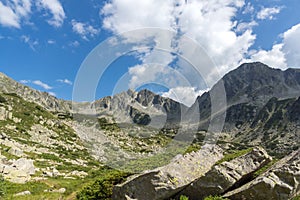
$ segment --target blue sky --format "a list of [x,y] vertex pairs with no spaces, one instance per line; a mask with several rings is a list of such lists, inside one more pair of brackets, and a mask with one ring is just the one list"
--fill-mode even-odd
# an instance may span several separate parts
[[[106,96],[127,88],[149,88],[167,97],[171,97],[189,105],[193,102],[195,98],[212,85],[223,75],[244,62],[261,61],[275,68],[300,67],[300,11],[300,4],[298,0],[267,0],[263,1],[253,0],[165,0],[113,0],[109,1],[95,0],[34,0],[0,0],[0,71],[18,81],[41,91],[45,91],[64,99],[72,99],[73,86],[80,67],[84,67],[84,61],[95,47],[104,43],[116,35],[120,36],[115,41],[114,46],[130,41],[130,46],[133,50],[125,55],[113,56],[117,59],[107,67],[105,72],[101,77],[95,94],[96,98]],[[195,75],[195,69],[178,56],[190,57],[191,47],[185,47],[184,36],[193,40],[196,46],[200,45],[214,64],[213,70],[199,61],[203,77]],[[126,32],[145,28],[154,27],[175,32],[175,37],[164,37],[156,32],[150,33],[145,30],[141,37],[137,31],[126,35]],[[170,52],[157,51],[159,47],[158,42],[163,43],[168,39],[177,42],[175,46],[166,42],[163,47]],[[83,97],[77,100],[92,100],[91,97]],[[192,62],[199,62],[195,59],[202,60],[202,56],[196,57]],[[107,43],[107,50],[113,48],[111,43]],[[136,47],[145,47],[146,49],[137,51]],[[96,57],[94,62],[101,63]],[[84,81],[89,82],[89,75]],[[181,81],[183,75],[185,80]]]

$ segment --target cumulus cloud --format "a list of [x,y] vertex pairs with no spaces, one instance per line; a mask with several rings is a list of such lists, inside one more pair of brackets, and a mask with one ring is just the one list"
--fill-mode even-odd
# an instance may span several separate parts
[[3,4],[1,0],[0,3],[0,24],[2,24],[4,26],[18,28],[22,27],[21,26],[21,20],[24,19],[28,18],[28,17],[31,12],[31,0],[9,0],[11,1],[6,1],[7,4]]
[[31,82],[36,85],[41,87],[46,90],[50,90],[54,87],[52,87],[45,83],[39,80],[35,80]]
[[195,100],[197,97],[202,95],[203,93],[208,91],[208,89],[204,90],[197,90],[196,88],[192,87],[174,87],[176,88],[171,88],[168,92],[162,93],[163,98],[164,97],[167,97],[182,103],[188,106],[191,106],[195,101]]
[[[105,4],[101,12],[103,16],[103,28],[107,29],[116,34],[120,34],[124,32],[141,28],[153,27],[167,29],[174,32],[173,38],[169,38],[162,34],[145,32],[141,34],[123,34],[127,40],[134,42],[133,39],[137,42],[148,39],[152,37],[154,42],[154,48],[162,47],[167,50],[185,56],[193,54],[192,47],[185,44],[183,36],[189,37],[202,47],[216,64],[217,70],[209,74],[211,83],[215,83],[219,77],[233,68],[243,59],[248,52],[249,47],[254,43],[255,36],[252,32],[251,28],[257,24],[251,21],[246,29],[246,24],[239,25],[234,19],[238,10],[243,8],[244,4],[244,0],[228,0],[224,1],[220,0],[193,0],[187,1],[179,0],[175,1],[171,0],[162,1],[158,0],[143,0],[145,1],[129,0],[125,1],[121,0],[112,0]],[[162,55],[153,56],[151,51],[143,54],[138,58],[145,64],[148,57],[152,56],[151,60],[161,59]],[[134,76],[135,81],[143,77]],[[177,62],[175,57],[170,63]],[[139,67],[143,69],[143,64],[135,67]],[[152,70],[157,70],[154,66]],[[204,67],[205,62],[201,63]],[[238,31],[234,28],[238,27]]]
[[238,24],[237,23],[236,31],[239,32],[244,32],[248,30],[252,30],[253,27],[258,25],[259,24],[255,21],[250,21],[252,22],[242,22]]
[[50,19],[46,21],[51,25],[55,27],[59,27],[62,26],[63,23],[65,18],[66,18],[65,13],[63,7],[60,2],[59,0],[38,0],[36,3],[36,4],[39,9],[43,9],[49,11],[53,17]]
[[72,85],[73,84],[72,81],[71,81],[67,79],[58,79],[57,82],[64,83],[65,84]]
[[286,69],[287,67],[285,55],[282,51],[283,44],[277,44],[273,46],[271,50],[264,50],[254,51],[250,54],[252,54],[250,60],[245,60],[245,62],[252,61],[257,61],[262,62],[272,67],[277,68]]
[[108,3],[106,3],[101,12],[105,17],[103,20],[103,27],[116,33],[120,33],[140,28],[150,27],[154,27],[167,28],[173,23],[172,14],[173,6],[174,2],[169,0],[164,1],[154,0],[145,0],[141,1],[135,0],[113,0]]
[[261,20],[267,19],[272,20],[274,19],[274,15],[279,14],[282,8],[280,7],[272,7],[264,8],[264,7],[258,12],[256,17]]
[[279,43],[273,45],[272,49],[268,50],[255,50],[250,52],[250,58],[248,59],[243,60],[243,62],[261,61],[271,66],[276,68],[285,69],[289,67],[295,67],[299,68],[300,66],[300,48],[299,50],[300,42],[299,40],[300,36],[300,24],[297,24],[285,32],[280,35],[282,39],[283,40]]
[[137,65],[129,68],[129,74],[131,77],[129,84],[129,88],[137,88],[140,86],[150,83],[155,83],[161,85],[168,87],[167,88],[176,86],[176,82],[180,81],[180,77],[176,75],[176,71],[166,65],[154,64],[145,64],[141,65]]
[[71,22],[72,26],[72,28],[73,32],[74,32],[80,35],[83,39],[88,40],[88,37],[93,37],[99,33],[100,31],[101,30],[97,29],[90,25],[86,23],[79,22],[73,19]]
[[299,41],[300,35],[300,23],[287,30],[286,32],[282,34],[283,39],[283,43],[282,50],[285,55],[286,61],[288,66],[291,67],[300,67],[300,48],[299,50],[300,44],[300,39]]

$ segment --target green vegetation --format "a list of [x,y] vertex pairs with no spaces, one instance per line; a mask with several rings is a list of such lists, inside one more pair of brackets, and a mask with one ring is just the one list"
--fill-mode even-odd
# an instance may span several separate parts
[[[23,184],[19,184],[13,183],[6,181],[3,182],[5,194],[3,195],[3,199],[6,200],[14,199],[27,200],[38,200],[45,199],[50,200],[65,199],[70,197],[75,196],[73,193],[78,191],[83,187],[81,186],[85,184],[89,184],[93,181],[88,179],[84,180],[80,179],[75,179],[51,178],[46,179],[48,180],[30,182]],[[59,189],[64,187],[67,191],[63,194],[48,192],[44,192],[47,190],[52,190]],[[24,191],[30,191],[32,195],[26,196],[14,197],[13,195]],[[70,199],[74,199],[76,197],[74,197]],[[0,189],[1,187],[1,182],[0,184]]]
[[110,163],[110,166],[114,166],[119,167],[121,171],[104,167],[102,169],[95,171],[90,174],[91,177],[101,177],[93,183],[84,188],[81,192],[78,193],[77,198],[82,200],[93,199],[110,199],[111,197],[113,185],[117,184],[125,180],[126,177],[133,173],[141,172],[142,171],[151,169],[168,164],[171,159],[176,155],[185,153],[186,148],[186,144],[182,144],[179,142],[167,149],[162,153],[154,155],[150,157],[145,157],[138,159],[129,161],[122,163],[123,162],[114,163]]
[[125,181],[126,177],[130,175],[130,174],[115,170],[115,169],[104,168],[101,170],[99,170],[100,174],[97,174],[100,178],[90,185],[85,187],[82,191],[79,192],[76,197],[80,200],[93,200],[91,199],[97,200],[95,199],[107,200],[111,199],[112,195],[113,186],[124,181]]
[[[28,159],[34,160],[34,165],[42,170],[50,166],[54,167],[61,173],[67,174],[73,171],[84,171],[90,174],[94,174],[95,169],[99,167],[100,163],[93,158],[86,149],[76,148],[75,145],[82,146],[83,145],[73,129],[68,126],[63,122],[58,120],[58,116],[52,114],[40,106],[34,103],[28,102],[15,94],[1,94],[0,101],[4,101],[1,97],[5,98],[5,102],[3,106],[8,110],[12,112],[12,117],[17,120],[8,119],[0,121],[0,132],[4,132],[11,139],[21,144],[25,144],[32,147],[48,149],[49,153],[42,153],[24,152]],[[35,181],[31,181],[25,184],[18,184],[9,182],[0,177],[0,199],[9,199],[34,200],[47,199],[51,200],[64,199],[75,199],[77,193],[86,185],[90,185],[97,180],[97,176],[90,176],[83,178],[75,177],[71,179],[66,179],[62,176],[56,177],[49,177],[45,180]],[[45,146],[37,141],[32,141],[30,131],[34,125],[44,126],[46,134],[54,132],[57,133],[49,136],[52,141],[59,141],[51,146]],[[0,144],[1,154],[8,159],[17,159],[19,158],[7,152],[11,148]],[[13,197],[14,194],[28,190],[32,195],[16,197]],[[62,194],[49,192],[45,192],[45,190],[56,190],[61,188],[65,188],[66,192]],[[76,161],[78,159],[82,159],[86,166],[79,164],[73,164],[69,162],[72,160]],[[33,177],[41,177],[42,171],[38,171]],[[44,134],[43,130],[37,130],[39,133]],[[62,145],[63,143],[70,146]]]
[[4,145],[0,144],[0,150],[1,154],[7,158],[8,159],[18,159],[18,157],[9,153],[8,152],[10,148],[11,147],[8,147]]
[[237,150],[232,152],[225,155],[224,156],[223,158],[216,163],[216,165],[220,164],[224,162],[228,162],[236,158],[244,155],[252,151],[253,149],[254,148],[249,148],[247,149],[241,150]]
[[295,197],[291,200],[300,200],[300,195]]
[[2,175],[0,175],[0,197],[4,196],[6,192],[6,185],[4,181],[4,179]]
[[188,200],[190,199],[186,196],[182,195],[180,196],[180,200]]
[[102,130],[110,131],[111,132],[120,131],[120,129],[117,123],[109,123],[106,118],[102,117],[104,118],[100,118],[99,117],[98,122]]
[[265,172],[279,160],[277,159],[273,159],[273,160],[263,167],[254,173],[254,178],[256,178],[257,177]]
[[199,143],[192,143],[186,150],[184,153],[185,154],[193,152],[198,152],[196,151],[200,150],[202,145]]

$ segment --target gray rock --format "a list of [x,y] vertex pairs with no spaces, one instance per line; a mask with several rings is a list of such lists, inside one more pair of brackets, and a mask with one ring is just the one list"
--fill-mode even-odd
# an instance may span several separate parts
[[180,195],[188,196],[190,200],[195,200],[202,199],[210,195],[220,195],[236,184],[238,184],[249,178],[253,173],[261,168],[271,161],[272,159],[262,147],[256,147],[250,152],[242,156],[236,158],[228,162],[223,162],[220,164],[215,166],[208,172],[203,176],[193,182],[179,193],[176,199],[179,199]]
[[295,152],[284,158],[278,162],[266,172],[250,182],[237,189],[227,193],[223,196],[229,198],[232,200],[238,200],[242,199],[249,200],[264,200],[268,199],[281,200],[285,200],[290,199],[297,195],[299,195],[300,191],[300,149]]
[[223,152],[218,146],[212,145],[204,145],[202,149],[197,152],[193,152],[176,158],[170,164],[144,173],[136,176],[130,177],[125,183],[115,186],[113,190],[113,194],[112,199],[117,200],[129,199],[148,200],[156,200],[169,199],[189,184],[205,174],[208,170],[209,171],[214,164],[223,157]]
[[29,174],[23,171],[15,169],[16,168],[5,167],[3,175],[5,179],[11,182],[16,183],[23,184],[29,181],[30,181],[31,178]]
[[28,160],[24,158],[19,158],[21,159],[11,161],[3,164],[0,164],[0,173],[2,173],[5,179],[12,182],[17,183],[25,183],[29,181],[30,181],[31,177],[30,175],[32,175],[35,173],[35,169],[32,160]]
[[44,192],[58,193],[61,193],[62,194],[66,192],[66,189],[65,188],[62,188],[58,189],[52,189],[44,190]]
[[17,147],[13,147],[9,149],[8,153],[9,153],[16,156],[20,157],[24,155],[22,150]]
[[33,164],[33,160],[29,160],[25,158],[21,158],[13,162],[13,166],[17,168],[19,170],[29,174],[30,175],[36,174],[35,173],[35,168]]
[[18,196],[31,195],[31,192],[29,191],[25,191],[18,193],[13,196]]

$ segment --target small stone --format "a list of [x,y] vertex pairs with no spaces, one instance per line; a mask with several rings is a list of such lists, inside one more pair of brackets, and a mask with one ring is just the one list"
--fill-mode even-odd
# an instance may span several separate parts
[[31,195],[31,192],[29,191],[25,191],[18,193],[13,196],[18,196]]

